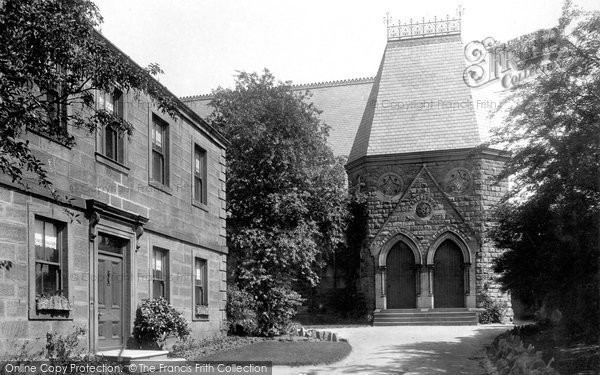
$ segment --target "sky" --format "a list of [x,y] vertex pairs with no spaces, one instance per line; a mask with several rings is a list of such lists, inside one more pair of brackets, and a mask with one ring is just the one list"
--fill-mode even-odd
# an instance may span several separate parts
[[[489,37],[504,41],[539,29],[555,26],[561,11],[562,0],[421,0],[417,1],[395,0],[368,1],[314,0],[290,1],[272,0],[94,0],[104,18],[101,33],[142,66],[157,62],[166,73],[159,77],[160,82],[178,96],[206,94],[218,87],[233,87],[236,71],[260,72],[266,67],[280,80],[299,84],[375,76],[386,42],[385,18],[387,14],[395,22],[437,17],[455,16],[459,5],[463,8],[462,39],[464,43]],[[575,0],[583,9],[600,9],[600,0]]]

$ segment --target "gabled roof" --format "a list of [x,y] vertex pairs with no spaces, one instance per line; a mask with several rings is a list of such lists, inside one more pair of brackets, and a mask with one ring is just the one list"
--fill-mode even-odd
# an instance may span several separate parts
[[466,67],[460,35],[446,35],[408,39],[392,40],[388,41],[374,84],[349,156],[349,163],[365,156],[469,148],[478,146],[484,139],[476,119],[470,88],[463,81],[463,73]]
[[[321,110],[320,119],[330,127],[328,142],[336,156],[345,156],[349,155],[352,144],[371,91],[373,83],[373,77],[363,78],[293,85],[292,89],[296,91],[308,91],[311,96],[310,100],[317,109]],[[206,117],[214,110],[209,105],[212,95],[196,95],[181,98],[181,100],[201,117]]]

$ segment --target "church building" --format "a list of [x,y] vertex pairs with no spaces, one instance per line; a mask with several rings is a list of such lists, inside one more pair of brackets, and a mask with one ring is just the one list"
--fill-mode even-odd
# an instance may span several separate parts
[[[501,292],[492,269],[493,259],[501,253],[486,236],[494,223],[489,213],[507,191],[508,181],[495,181],[507,157],[501,150],[480,146],[487,140],[488,126],[472,88],[463,79],[466,65],[460,17],[388,26],[388,40],[376,77],[296,86],[296,90],[310,90],[315,107],[323,111],[320,118],[331,127],[329,142],[336,154],[346,156],[349,189],[365,193],[368,209],[368,230],[361,251],[359,291],[363,294],[369,310],[374,312],[374,325],[417,324],[477,324],[476,314],[486,297],[506,305],[509,319],[512,313],[509,296]],[[184,97],[184,102],[203,117],[210,113],[210,96]]]

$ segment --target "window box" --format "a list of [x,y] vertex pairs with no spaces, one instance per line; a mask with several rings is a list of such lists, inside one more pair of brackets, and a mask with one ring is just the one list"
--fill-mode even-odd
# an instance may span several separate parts
[[209,312],[208,305],[195,305],[195,315],[198,316],[208,316],[209,314]]
[[70,302],[68,298],[61,295],[55,295],[51,296],[40,296],[36,297],[36,309],[40,311],[71,311],[72,307]]

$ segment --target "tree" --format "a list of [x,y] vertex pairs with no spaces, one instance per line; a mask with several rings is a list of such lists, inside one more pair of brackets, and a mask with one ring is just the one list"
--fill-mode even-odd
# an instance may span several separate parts
[[263,74],[238,73],[234,90],[220,88],[214,91],[211,103],[215,110],[207,120],[230,140],[231,144],[228,150],[227,179],[227,231],[230,254],[228,263],[232,279],[257,299],[259,327],[263,334],[277,334],[294,312],[300,296],[294,290],[299,282],[315,286],[318,281],[317,269],[322,254],[331,252],[344,239],[344,220],[347,212],[344,203],[346,198],[344,172],[341,162],[334,157],[326,142],[328,128],[320,122],[317,111],[309,101],[306,93],[294,92],[288,83],[276,82],[274,76],[266,70]]
[[152,63],[147,69],[142,69],[122,54],[94,29],[102,23],[102,18],[93,2],[88,0],[6,0],[0,3],[0,171],[10,177],[12,181],[25,186],[31,180],[46,188],[58,199],[58,194],[53,188],[42,162],[33,155],[27,142],[21,139],[23,132],[37,132],[67,145],[73,145],[76,141],[68,132],[66,124],[94,133],[98,128],[107,127],[128,136],[132,135],[133,129],[131,124],[103,109],[96,109],[94,94],[96,90],[111,93],[117,88],[122,91],[148,94],[163,111],[175,116],[176,106],[171,94],[151,77],[162,72],[158,65]]
[[580,335],[597,340],[599,323],[598,252],[600,199],[600,12],[581,12],[566,2],[558,26],[551,30],[530,35],[507,47],[509,51],[519,63],[521,68],[538,71],[538,76],[515,86],[509,96],[502,104],[507,114],[505,126],[496,130],[493,141],[506,143],[512,155],[500,177],[513,176],[514,187],[498,211],[499,225],[492,235],[499,247],[509,249],[498,259],[495,269],[502,273],[501,280],[505,288],[537,309],[542,306],[559,309],[563,315],[562,323],[576,339]]

